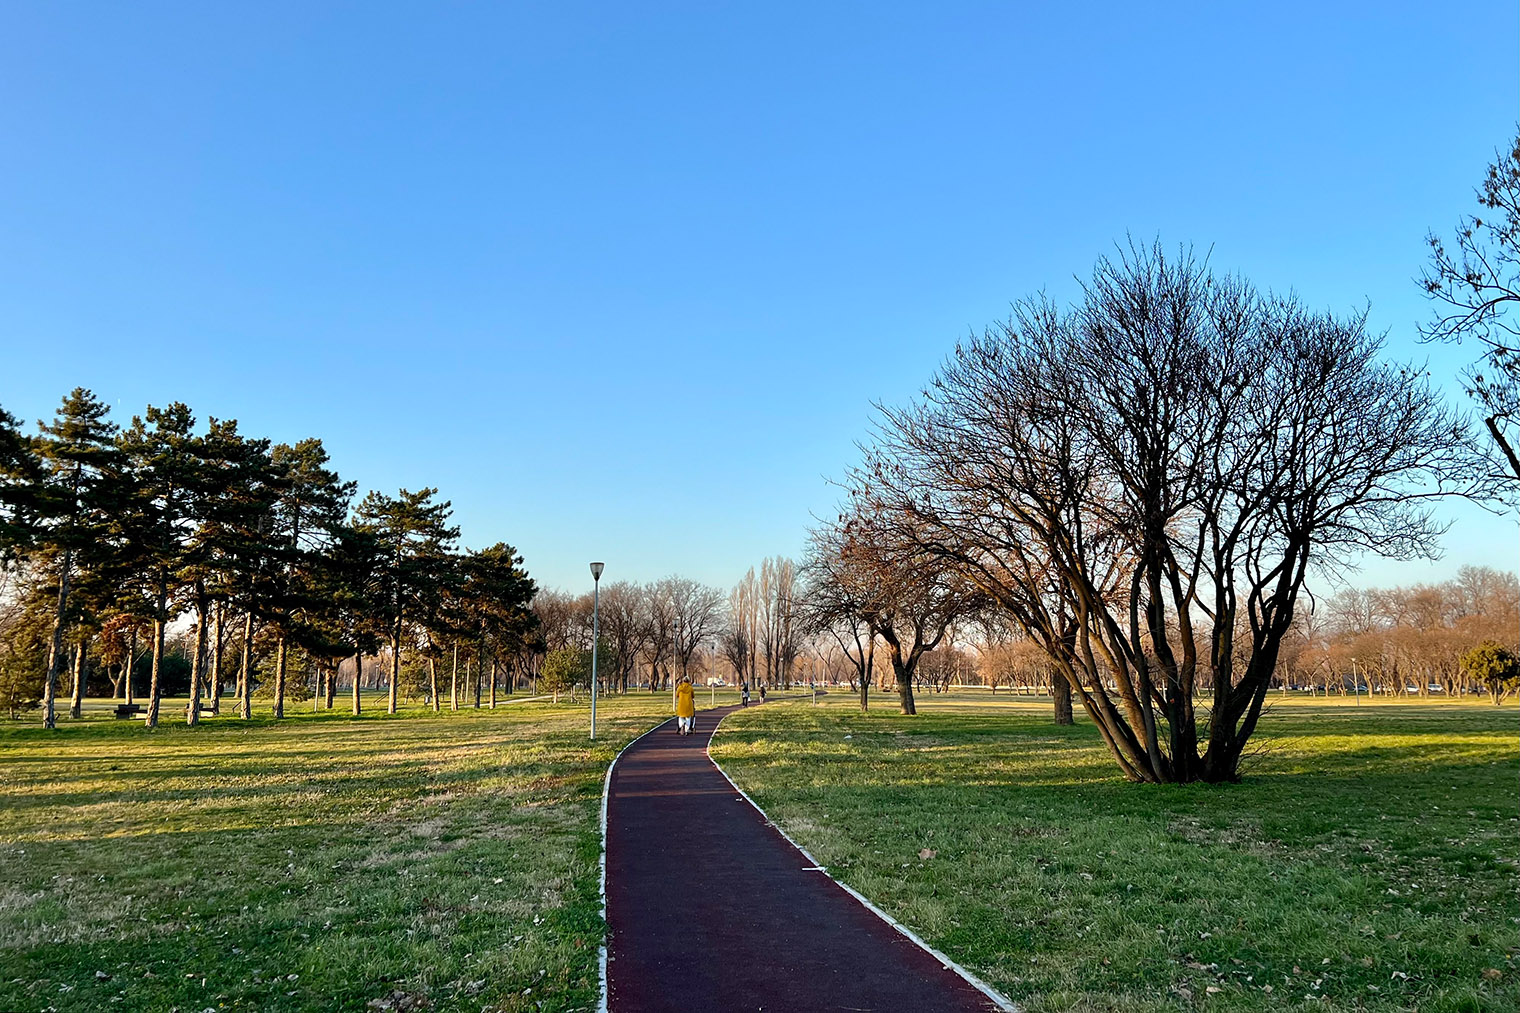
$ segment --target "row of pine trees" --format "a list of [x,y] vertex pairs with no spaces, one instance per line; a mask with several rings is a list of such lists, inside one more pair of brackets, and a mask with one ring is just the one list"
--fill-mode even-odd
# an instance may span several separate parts
[[447,651],[516,654],[535,636],[534,585],[514,548],[502,542],[476,552],[461,549],[450,505],[431,488],[355,498],[356,485],[340,478],[319,438],[284,444],[242,435],[236,421],[208,417],[203,427],[183,403],[151,408],[120,427],[93,392],[79,387],[64,398],[54,418],[32,433],[0,407],[0,558],[12,613],[0,649],[7,666],[39,672],[43,724],[56,728],[60,687],[71,666],[75,675],[71,711],[79,716],[86,657],[93,649],[104,664],[119,663],[129,686],[139,636],[150,654],[145,724],[154,728],[160,719],[167,628],[187,617],[194,633],[186,722],[195,725],[205,706],[215,714],[235,663],[237,714],[250,718],[255,685],[253,652],[264,646],[271,654],[273,714],[282,718],[294,652],[314,667],[330,708],[340,663],[356,658],[353,707],[358,714],[361,659],[389,649],[388,711],[397,711],[403,647],[427,657],[431,705],[439,707],[436,661]]

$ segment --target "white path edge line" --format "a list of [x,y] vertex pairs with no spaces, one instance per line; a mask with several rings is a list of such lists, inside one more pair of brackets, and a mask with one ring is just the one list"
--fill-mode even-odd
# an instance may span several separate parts
[[599,950],[599,974],[600,996],[597,1009],[599,1013],[608,1013],[608,958],[606,916],[607,819],[611,777],[616,764],[626,750],[648,735],[668,725],[674,718],[667,718],[626,743],[609,764],[604,780],[600,813],[601,850],[599,864],[600,915],[604,923],[604,937]]
[[772,820],[764,811],[723,769],[710,755],[710,744],[726,716],[718,722],[709,738],[708,748],[704,750],[708,759],[739,795],[745,799],[769,825],[808,860],[814,867],[865,907],[926,952],[989,998],[998,1009],[1010,1013],[1022,1013],[1022,1008],[993,989],[974,974],[931,946],[909,928],[898,921],[853,888],[834,877],[819,861]]

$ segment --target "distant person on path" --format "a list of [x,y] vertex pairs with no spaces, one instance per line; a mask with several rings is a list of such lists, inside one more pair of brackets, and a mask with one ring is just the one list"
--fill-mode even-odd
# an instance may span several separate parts
[[759,692],[760,698],[760,702],[763,703],[766,701],[766,687],[762,685]]
[[750,692],[747,682],[741,682],[741,706],[748,707],[750,700]]
[[678,734],[687,735],[691,733],[693,724],[695,710],[694,705],[694,693],[691,681],[688,676],[682,676],[677,682],[674,693],[674,703],[678,726]]

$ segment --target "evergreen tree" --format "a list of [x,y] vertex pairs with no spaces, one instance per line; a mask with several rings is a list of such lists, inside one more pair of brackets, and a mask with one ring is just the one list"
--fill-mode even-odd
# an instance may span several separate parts
[[435,606],[431,600],[437,585],[431,578],[443,554],[451,551],[460,531],[448,524],[452,505],[447,501],[435,502],[436,488],[425,488],[414,493],[402,489],[396,498],[371,491],[360,505],[357,514],[360,524],[375,535],[380,547],[378,584],[392,650],[390,683],[388,693],[388,713],[396,714],[403,626],[412,617],[427,615]]
[[[35,443],[42,466],[41,480],[31,501],[38,521],[32,548],[45,562],[40,571],[50,574],[55,603],[43,695],[43,727],[56,728],[56,687],[66,661],[65,636],[71,620],[71,595],[77,572],[109,559],[109,524],[119,500],[123,458],[116,445],[117,427],[106,419],[110,409],[85,388],[77,388],[64,399],[53,422],[38,424],[42,435]],[[78,691],[73,710],[78,717]]]
[[320,553],[311,557],[307,580],[307,610],[302,627],[301,646],[316,662],[320,678],[315,707],[332,709],[337,672],[346,658],[355,659],[354,714],[361,713],[359,677],[362,673],[362,655],[376,651],[380,639],[375,635],[374,608],[375,571],[379,549],[371,533],[345,523],[332,528],[329,540]]
[[451,709],[458,710],[458,660],[460,643],[469,637],[474,627],[466,587],[466,556],[442,550],[433,560],[433,585],[420,603],[426,611],[419,621],[428,669],[429,700],[435,713],[442,709],[437,683],[437,661],[447,650],[451,652]]
[[[203,479],[198,515],[198,537],[205,547],[205,592],[212,614],[212,647],[207,660],[211,712],[219,714],[223,669],[224,629],[229,608],[244,612],[244,633],[251,636],[252,617],[259,604],[257,598],[258,583],[269,556],[268,545],[278,477],[271,453],[270,440],[243,437],[235,420],[210,420],[201,448]],[[240,715],[250,717],[249,687],[246,680],[240,680]]]
[[205,435],[196,440],[193,498],[194,529],[187,545],[185,564],[181,571],[196,617],[196,649],[192,659],[191,698],[186,721],[193,726],[198,720],[202,687],[208,689],[213,713],[219,712],[226,603],[240,594],[251,599],[257,576],[264,562],[276,487],[276,475],[267,440],[248,440],[239,433],[237,421],[210,418]]
[[287,655],[292,642],[322,655],[329,645],[322,635],[323,592],[330,582],[326,556],[344,523],[355,486],[328,467],[329,457],[320,440],[315,438],[273,448],[271,459],[278,474],[270,542],[275,561],[265,603],[276,641],[274,717],[283,718],[287,673]]
[[32,535],[36,493],[41,475],[41,464],[36,454],[34,441],[22,433],[17,419],[0,407],[0,568],[9,565],[16,552],[29,542]]
[[385,626],[381,596],[383,587],[381,574],[382,548],[374,532],[359,524],[345,524],[335,531],[336,536],[330,549],[328,571],[332,576],[331,599],[339,641],[345,644],[355,663],[352,697],[353,714],[358,717],[362,713],[361,684],[364,656],[377,654]]
[[146,726],[156,728],[162,694],[165,627],[176,616],[175,598],[183,589],[183,573],[191,559],[190,544],[195,532],[196,504],[200,452],[194,432],[195,418],[186,404],[175,402],[161,409],[149,405],[143,417],[135,417],[119,441],[131,467],[130,498],[118,521],[127,558],[132,607],[142,609],[153,625],[152,654]]
[[522,566],[523,560],[511,545],[497,543],[489,548],[467,554],[463,560],[463,602],[472,632],[476,639],[479,668],[474,686],[475,707],[480,707],[480,678],[486,670],[486,645],[493,647],[490,682],[493,707],[496,687],[495,650],[510,654],[520,649],[526,637],[536,629],[538,620],[529,607],[537,588]]

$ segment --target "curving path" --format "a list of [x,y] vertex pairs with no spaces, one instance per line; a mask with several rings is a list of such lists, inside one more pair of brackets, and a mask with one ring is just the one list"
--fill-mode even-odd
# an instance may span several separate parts
[[678,736],[673,720],[629,746],[613,766],[608,785],[606,839],[608,1013],[758,1011],[912,1011],[916,1013],[982,1013],[1003,1008],[834,882],[765,820],[708,758],[706,748],[718,721],[735,707],[698,712],[693,736]]

